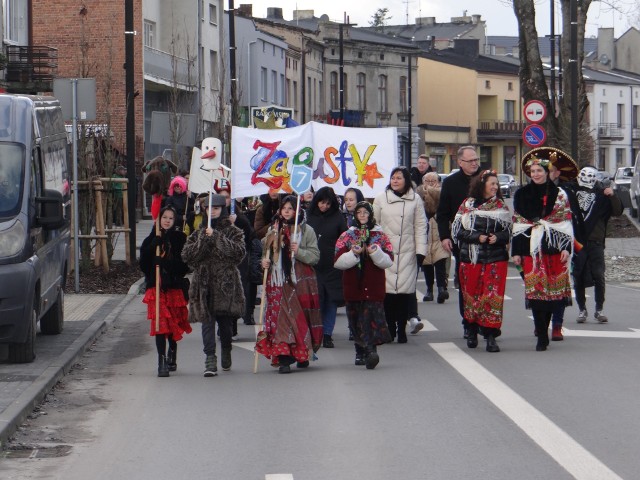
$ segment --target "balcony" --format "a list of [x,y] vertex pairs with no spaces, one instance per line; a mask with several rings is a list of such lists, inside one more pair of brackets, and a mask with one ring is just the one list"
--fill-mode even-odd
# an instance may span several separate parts
[[[349,110],[345,109],[343,116],[344,122],[344,126],[353,127],[365,127],[364,123],[366,112],[359,110]],[[330,110],[328,116],[330,124],[331,121],[336,122],[340,119],[340,110]]]
[[404,111],[406,112],[401,112],[397,113],[399,123],[400,122],[404,122],[408,123],[410,118],[408,111]]
[[7,91],[11,93],[26,93],[49,92],[53,91],[53,80],[56,76],[58,64],[58,51],[54,48],[43,46],[23,46],[11,45],[7,47],[7,57],[6,74],[5,78]]
[[479,142],[486,141],[513,139],[517,139],[521,137],[523,131],[527,124],[526,122],[522,121],[497,120],[493,119],[484,119],[478,121],[477,136]]
[[[176,87],[181,90],[190,91],[197,91],[197,77],[196,69],[193,64],[189,70],[189,62],[185,59],[150,47],[144,46],[144,73],[145,79],[160,86],[160,85],[171,88]],[[155,90],[166,90],[167,88],[160,87]]]
[[605,141],[624,140],[624,132],[625,126],[614,123],[609,124],[607,123],[599,123],[598,126],[598,139],[601,141]]

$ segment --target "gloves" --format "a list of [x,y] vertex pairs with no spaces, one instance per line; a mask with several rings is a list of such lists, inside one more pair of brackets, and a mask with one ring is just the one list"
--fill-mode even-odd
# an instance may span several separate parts
[[416,254],[416,259],[418,268],[420,268],[422,265],[425,258],[425,256],[421,254]]

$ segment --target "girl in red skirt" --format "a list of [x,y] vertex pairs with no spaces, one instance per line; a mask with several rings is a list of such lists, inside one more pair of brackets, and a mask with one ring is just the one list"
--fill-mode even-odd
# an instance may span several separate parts
[[[143,302],[147,304],[148,311],[147,316],[150,321],[150,335],[155,336],[158,355],[158,377],[169,377],[169,371],[175,371],[177,367],[176,357],[177,351],[177,343],[182,337],[184,333],[189,333],[193,330],[188,322],[187,301],[183,292],[185,281],[184,277],[188,270],[187,265],[182,261],[181,254],[186,238],[183,232],[174,228],[177,215],[173,207],[166,207],[160,211],[160,236],[156,235],[155,228],[141,244],[139,265],[145,275],[146,291]],[[156,266],[160,267],[159,329],[156,328]],[[156,247],[160,247],[160,255],[156,256]],[[170,347],[167,353],[167,340]]]

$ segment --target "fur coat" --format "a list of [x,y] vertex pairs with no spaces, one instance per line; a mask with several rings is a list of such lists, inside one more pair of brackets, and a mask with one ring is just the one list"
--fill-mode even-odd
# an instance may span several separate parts
[[431,265],[440,260],[448,258],[450,255],[444,248],[441,243],[436,220],[436,214],[440,198],[440,188],[436,188],[428,186],[422,185],[417,188],[417,194],[422,198],[428,222],[427,251],[423,265]]
[[213,316],[230,316],[236,318],[244,315],[245,299],[238,268],[246,254],[246,250],[243,232],[225,217],[219,219],[211,237],[207,236],[204,226],[189,236],[182,252],[182,256],[193,272],[193,277],[189,291],[190,302],[189,307],[189,323],[210,322]]

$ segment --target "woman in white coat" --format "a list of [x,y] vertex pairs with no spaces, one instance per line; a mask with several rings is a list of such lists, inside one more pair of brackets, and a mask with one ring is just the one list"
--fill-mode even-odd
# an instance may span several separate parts
[[[412,311],[417,310],[416,285],[418,270],[425,257],[427,248],[427,221],[422,201],[413,189],[409,171],[404,167],[397,167],[392,170],[390,182],[385,191],[374,199],[374,216],[390,240],[393,247],[394,265],[385,270],[386,284],[386,292],[384,305],[386,318],[392,338],[397,335],[397,343],[407,343],[406,325]],[[419,319],[413,317],[410,323],[410,333],[417,333],[423,326]]]

